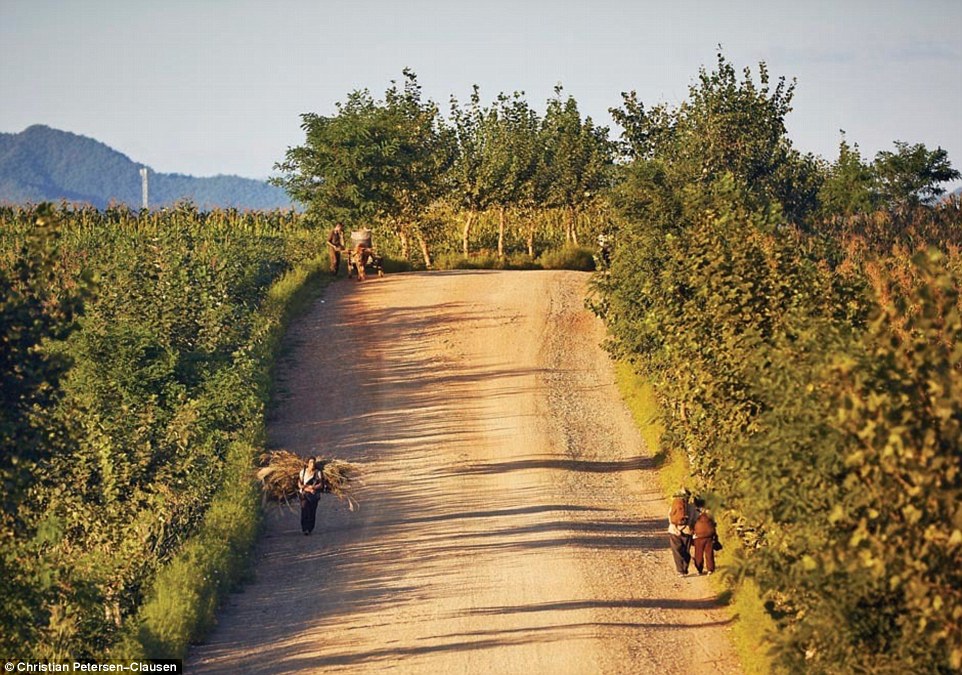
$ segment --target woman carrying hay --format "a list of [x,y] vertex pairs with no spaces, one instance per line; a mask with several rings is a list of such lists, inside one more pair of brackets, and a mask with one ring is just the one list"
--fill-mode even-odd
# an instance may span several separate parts
[[308,457],[298,476],[298,491],[301,507],[301,528],[304,535],[309,535],[315,527],[316,515],[320,494],[325,491],[326,481],[322,471],[317,468],[315,457]]
[[255,473],[256,478],[261,481],[265,499],[287,504],[296,494],[300,499],[302,510],[302,531],[308,535],[314,526],[316,511],[321,493],[328,493],[347,502],[349,510],[354,511],[358,506],[353,494],[354,486],[361,482],[358,465],[336,459],[323,460],[319,457],[304,458],[288,450],[275,450],[261,455],[261,466]]

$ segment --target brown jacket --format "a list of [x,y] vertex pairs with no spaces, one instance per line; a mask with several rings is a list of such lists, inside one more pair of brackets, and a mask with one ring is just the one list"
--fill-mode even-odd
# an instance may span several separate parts
[[695,519],[693,526],[694,538],[702,538],[713,537],[716,533],[716,527],[715,522],[711,515],[707,509],[700,509]]

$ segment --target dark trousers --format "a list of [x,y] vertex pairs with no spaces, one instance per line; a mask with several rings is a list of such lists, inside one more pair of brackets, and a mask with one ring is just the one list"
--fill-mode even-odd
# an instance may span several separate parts
[[316,515],[319,499],[318,495],[311,493],[305,493],[300,496],[301,510],[301,528],[303,532],[312,532],[315,526],[316,520]]
[[337,276],[339,270],[341,257],[341,252],[330,248],[330,270],[332,275]]
[[713,544],[714,540],[713,536],[694,538],[694,554],[693,559],[696,570],[700,573],[704,571],[711,572],[715,572],[715,565]]
[[679,535],[669,534],[669,543],[677,572],[687,575],[690,559],[691,561],[690,548],[692,539],[690,535]]

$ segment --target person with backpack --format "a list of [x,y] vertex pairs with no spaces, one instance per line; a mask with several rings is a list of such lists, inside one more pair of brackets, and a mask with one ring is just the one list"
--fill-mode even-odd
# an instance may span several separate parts
[[693,558],[694,565],[699,574],[713,574],[715,570],[714,550],[717,539],[716,524],[711,514],[705,506],[704,500],[700,498],[695,498],[694,503],[696,510],[695,518],[692,526],[694,551]]
[[681,576],[687,576],[691,557],[691,548],[693,533],[692,526],[697,515],[695,508],[689,501],[690,493],[686,490],[677,492],[673,495],[669,514],[669,524],[668,529],[669,543],[677,573]]

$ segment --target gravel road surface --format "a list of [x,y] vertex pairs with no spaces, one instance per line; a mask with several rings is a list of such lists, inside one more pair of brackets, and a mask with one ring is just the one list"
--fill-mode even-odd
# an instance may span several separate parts
[[583,306],[588,275],[582,273],[468,271],[403,274],[359,282],[340,280],[289,330],[287,356],[279,369],[280,400],[269,422],[269,444],[306,455],[314,453],[362,463],[365,479],[355,513],[330,495],[321,500],[316,533],[303,537],[296,512],[271,507],[257,555],[254,580],[229,599],[208,642],[192,649],[185,666],[188,673],[398,672],[409,673],[738,673],[728,638],[729,618],[714,602],[707,578],[676,576],[667,546],[667,502],[660,493],[649,453],[618,396],[611,363],[599,345],[605,329]]

